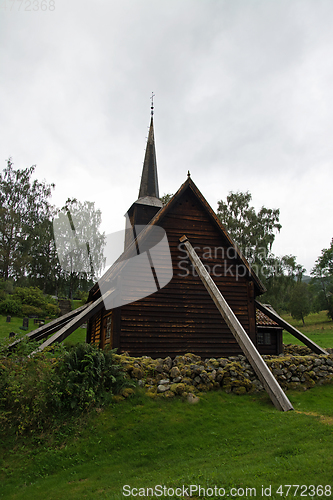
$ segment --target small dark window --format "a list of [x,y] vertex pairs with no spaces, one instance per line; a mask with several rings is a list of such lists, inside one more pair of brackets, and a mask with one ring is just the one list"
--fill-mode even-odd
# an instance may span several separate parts
[[271,333],[269,332],[258,332],[257,335],[257,341],[258,345],[271,345]]
[[271,333],[269,332],[265,332],[264,337],[264,344],[266,345],[270,345],[271,343]]
[[106,324],[105,340],[109,340],[111,336],[112,324],[112,315],[111,315],[107,317]]

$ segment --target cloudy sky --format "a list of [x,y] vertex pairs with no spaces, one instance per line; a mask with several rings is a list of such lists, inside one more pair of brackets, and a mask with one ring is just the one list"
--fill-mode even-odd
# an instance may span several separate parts
[[56,184],[52,202],[61,207],[68,197],[94,201],[103,214],[103,228],[107,233],[124,228],[124,214],[137,197],[150,117],[150,94],[155,93],[155,135],[160,189],[161,193],[174,193],[186,179],[187,171],[215,211],[218,199],[225,199],[229,191],[251,191],[255,207],[280,208],[281,233],[277,236],[272,251],[278,255],[293,254],[309,271],[323,248],[328,247],[333,236],[332,212],[333,106],[333,2],[329,0],[93,0],[0,0],[0,157],[3,169],[10,155],[17,169],[36,164],[36,177]]

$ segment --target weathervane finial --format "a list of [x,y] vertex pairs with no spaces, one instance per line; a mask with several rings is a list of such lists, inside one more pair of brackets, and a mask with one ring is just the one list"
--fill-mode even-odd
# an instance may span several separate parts
[[153,116],[154,112],[154,108],[153,99],[155,96],[155,95],[152,91],[152,94],[150,98],[151,100],[151,116]]

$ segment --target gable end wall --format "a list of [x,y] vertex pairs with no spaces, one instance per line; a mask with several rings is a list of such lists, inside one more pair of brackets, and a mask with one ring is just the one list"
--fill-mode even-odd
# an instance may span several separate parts
[[253,283],[241,261],[234,257],[227,240],[217,228],[200,202],[188,187],[160,222],[167,234],[171,252],[174,276],[169,284],[159,291],[139,301],[122,307],[118,324],[119,331],[114,333],[119,342],[112,347],[118,347],[120,352],[127,352],[133,356],[147,355],[155,358],[176,355],[191,352],[204,357],[215,357],[239,354],[241,350],[217,309],[201,281],[191,269],[185,253],[179,245],[179,238],[186,234],[204,264],[208,265],[215,282],[251,339],[256,342],[254,292]]

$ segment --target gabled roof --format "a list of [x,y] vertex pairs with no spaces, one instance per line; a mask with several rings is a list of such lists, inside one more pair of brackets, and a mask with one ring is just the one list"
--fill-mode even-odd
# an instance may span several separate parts
[[[139,242],[146,237],[148,231],[151,226],[157,226],[161,225],[163,218],[167,215],[174,205],[187,189],[190,189],[191,191],[198,200],[219,232],[226,238],[230,246],[234,248],[237,255],[248,271],[249,274],[252,278],[259,295],[265,292],[266,290],[263,284],[254,272],[236,244],[232,239],[228,232],[195,184],[189,175],[187,179],[175,194],[164,207],[159,210],[155,216],[151,220],[145,229],[141,231],[136,240]],[[103,276],[99,281],[102,282],[114,279],[122,266],[126,259],[133,255],[136,255],[136,242],[133,242],[123,253],[119,258]],[[93,300],[98,297],[99,289],[98,283],[96,283],[89,293],[89,300]]]
[[202,194],[188,174],[187,179],[175,194],[169,201],[152,219],[149,224],[152,225],[160,225],[162,220],[172,207],[187,189],[190,189],[199,201],[207,213],[214,224],[227,240],[231,247],[235,249],[237,255],[247,269],[257,288],[259,294],[265,293],[266,289],[261,281],[255,273],[237,245],[229,234],[227,230]]

